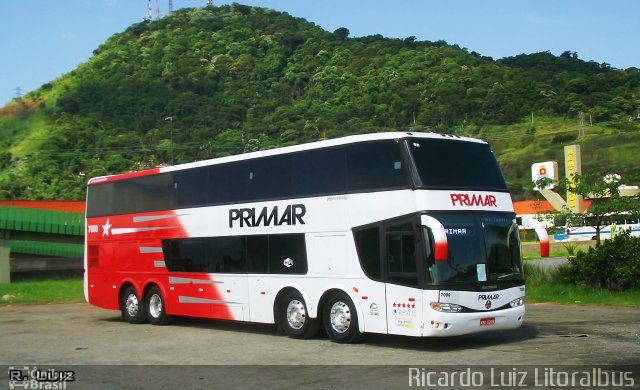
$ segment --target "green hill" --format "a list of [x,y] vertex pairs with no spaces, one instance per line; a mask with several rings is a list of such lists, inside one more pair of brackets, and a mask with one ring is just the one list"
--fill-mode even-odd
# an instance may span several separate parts
[[[529,197],[530,165],[534,162],[555,159],[562,165],[562,145],[569,143],[582,144],[584,171],[621,174],[627,184],[640,184],[636,153],[640,145],[640,120],[636,120],[640,103],[640,69],[617,70],[608,65],[582,61],[570,50],[558,57],[546,52],[495,60],[444,42],[417,41],[414,37],[393,40],[378,35],[351,39],[347,27],[328,32],[305,20],[272,10],[236,5],[180,10],[161,20],[136,24],[112,37],[95,51],[93,57],[75,70],[0,110],[0,198],[35,199],[83,199],[87,177],[141,169],[173,162],[178,163],[286,145],[357,133],[411,129],[459,134],[483,138],[493,146],[515,197]],[[579,136],[581,111],[584,135]]]

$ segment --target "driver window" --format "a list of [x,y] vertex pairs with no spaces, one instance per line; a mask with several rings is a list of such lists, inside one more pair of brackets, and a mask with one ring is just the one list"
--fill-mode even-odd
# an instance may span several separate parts
[[390,226],[386,230],[386,257],[388,278],[389,282],[394,283],[411,286],[418,286],[417,262],[414,230],[411,222]]

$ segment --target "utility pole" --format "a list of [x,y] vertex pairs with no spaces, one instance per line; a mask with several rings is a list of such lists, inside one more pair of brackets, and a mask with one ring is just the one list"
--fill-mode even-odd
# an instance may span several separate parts
[[584,114],[581,110],[579,113],[579,117],[580,127],[578,137],[584,136],[585,134]]

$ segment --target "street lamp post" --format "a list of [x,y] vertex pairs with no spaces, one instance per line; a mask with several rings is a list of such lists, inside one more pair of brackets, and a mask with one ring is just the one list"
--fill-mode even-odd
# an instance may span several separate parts
[[171,165],[174,165],[174,154],[173,135],[173,116],[169,116],[164,118],[165,122],[170,122],[170,139],[171,145],[170,147]]

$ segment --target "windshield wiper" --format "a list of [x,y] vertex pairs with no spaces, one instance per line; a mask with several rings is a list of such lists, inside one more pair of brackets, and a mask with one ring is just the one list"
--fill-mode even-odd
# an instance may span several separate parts
[[513,273],[512,273],[501,275],[497,277],[498,280],[503,279],[509,277],[515,276],[519,276],[520,274],[516,272],[515,272]]

